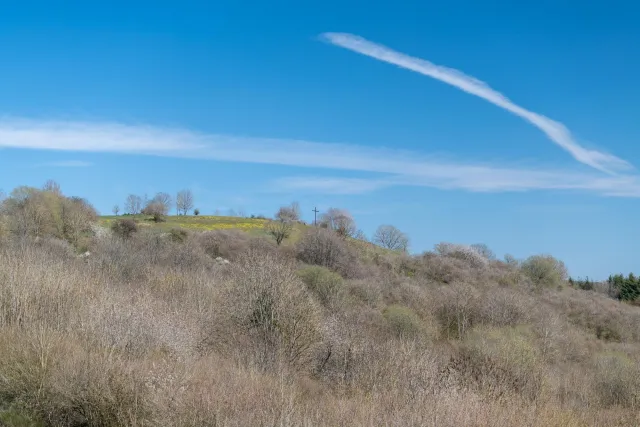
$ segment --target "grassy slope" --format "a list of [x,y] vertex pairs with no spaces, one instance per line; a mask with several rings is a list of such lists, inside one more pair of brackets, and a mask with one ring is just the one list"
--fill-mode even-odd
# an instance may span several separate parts
[[[107,227],[116,219],[128,218],[132,218],[137,221],[140,226],[159,231],[168,231],[173,228],[180,228],[192,231],[202,231],[228,229],[236,229],[244,231],[254,235],[268,235],[263,226],[268,222],[264,219],[223,216],[167,216],[165,222],[157,223],[150,221],[148,216],[142,215],[130,216],[102,216],[99,221],[100,225]],[[365,257],[369,258],[377,254],[388,254],[392,252],[373,244],[357,240],[352,241],[360,250]],[[303,224],[296,224],[291,236],[289,239],[285,240],[284,244],[293,244],[298,241],[308,226]]]
[[224,229],[239,229],[245,231],[262,231],[266,220],[258,219],[223,216],[167,216],[165,222],[155,223],[149,220],[149,217],[142,215],[134,216],[104,216],[100,218],[101,225],[108,226],[116,219],[127,218],[131,218],[137,221],[139,225],[165,231],[175,228],[183,228],[187,230],[198,231],[202,231]]

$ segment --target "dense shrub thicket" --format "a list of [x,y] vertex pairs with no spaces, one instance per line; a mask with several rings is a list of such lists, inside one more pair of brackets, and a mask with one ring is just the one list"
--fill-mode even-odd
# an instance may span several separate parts
[[[333,425],[533,426],[636,425],[640,422],[640,309],[599,292],[585,292],[582,285],[567,286],[565,265],[548,254],[521,261],[498,261],[487,247],[440,244],[431,252],[414,256],[398,250],[382,251],[333,228],[309,227],[293,245],[278,245],[271,239],[230,229],[195,233],[175,229],[163,234],[124,218],[107,230],[95,225],[95,212],[86,202],[63,196],[55,185],[43,190],[21,188],[2,203],[0,246],[0,426],[162,426]],[[623,299],[633,299],[637,278],[613,276],[610,282]]]

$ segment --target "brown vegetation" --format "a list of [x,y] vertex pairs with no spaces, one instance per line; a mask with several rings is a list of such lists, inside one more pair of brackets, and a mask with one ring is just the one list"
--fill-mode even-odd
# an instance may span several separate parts
[[[166,426],[331,425],[528,426],[624,426],[640,424],[640,309],[595,292],[572,289],[563,282],[564,266],[544,256],[522,265],[478,258],[479,252],[442,244],[439,251],[418,256],[396,253],[366,257],[353,242],[330,229],[310,228],[295,247],[278,246],[268,239],[230,230],[188,234],[176,229],[164,235],[143,229],[129,233],[131,223],[119,222],[112,233],[98,233],[79,219],[90,213],[87,204],[50,190],[18,190],[2,204],[2,223],[8,226],[0,237],[0,425],[85,426],[161,425]],[[83,259],[75,255],[80,244],[92,253]],[[215,262],[218,256],[230,260],[230,264]]]

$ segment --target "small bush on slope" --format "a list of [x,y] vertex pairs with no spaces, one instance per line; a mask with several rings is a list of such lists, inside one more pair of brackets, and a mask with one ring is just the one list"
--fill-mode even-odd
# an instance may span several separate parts
[[330,306],[338,296],[344,285],[344,280],[340,275],[324,267],[318,266],[309,266],[298,271],[298,274],[307,287],[318,299],[324,306]]
[[138,231],[137,225],[135,221],[131,219],[118,219],[112,223],[111,228],[112,232],[117,236],[125,240],[129,239],[132,235]]
[[349,247],[349,243],[335,232],[329,229],[319,228],[314,228],[307,230],[297,245],[297,256],[299,260],[308,264],[325,267],[339,273],[346,278],[356,278],[361,275],[360,260],[356,257],[356,252]]
[[535,255],[527,259],[521,264],[520,268],[523,273],[532,280],[535,285],[539,287],[554,287],[563,283],[567,278],[567,271],[564,263],[549,255]]
[[393,333],[400,338],[415,338],[420,334],[422,327],[419,317],[410,308],[397,305],[393,305],[386,308],[383,313],[386,320]]
[[466,337],[462,344],[460,366],[469,378],[475,380],[481,389],[498,396],[515,392],[531,399],[535,399],[541,391],[544,373],[539,351],[530,333],[524,328],[504,327],[506,328],[480,328],[473,331]]

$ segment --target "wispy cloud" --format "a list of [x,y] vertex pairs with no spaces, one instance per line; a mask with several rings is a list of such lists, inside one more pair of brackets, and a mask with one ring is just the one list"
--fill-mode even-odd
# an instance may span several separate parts
[[66,161],[61,161],[49,162],[40,164],[40,166],[50,167],[73,168],[78,168],[89,167],[93,166],[93,163],[84,161],[70,160]]
[[370,192],[394,185],[391,180],[379,179],[369,179],[349,178],[318,176],[291,176],[273,180],[269,184],[270,189],[274,191],[307,191],[321,193],[341,195],[361,194]]
[[276,179],[270,183],[275,192],[302,191],[333,194],[362,194],[385,188],[400,186],[426,187],[447,190],[461,190],[479,193],[523,192],[537,190],[576,191],[614,197],[640,198],[640,180],[635,177],[622,178],[614,177],[603,177],[585,174],[558,171],[516,170],[511,171],[498,168],[486,168],[483,174],[469,173],[465,167],[459,168],[451,164],[458,174],[421,176],[400,175],[369,180],[324,176],[292,176]]
[[217,160],[222,161],[270,164],[318,169],[338,170],[374,174],[372,178],[352,178],[316,176],[282,178],[272,183],[282,189],[304,190],[334,194],[351,194],[364,193],[394,186],[418,186],[479,192],[484,191],[498,192],[543,189],[586,191],[602,195],[640,197],[640,183],[636,177],[602,175],[595,173],[539,168],[525,168],[447,161],[418,153],[345,144],[326,143],[284,139],[242,137],[202,133],[188,130],[116,123],[89,122],[41,121],[21,119],[2,119],[0,123],[0,147],[75,152],[103,152]]
[[454,69],[436,65],[426,60],[410,56],[393,50],[380,44],[374,43],[356,35],[344,33],[323,33],[320,38],[332,44],[436,79],[483,99],[512,113],[524,119],[545,133],[549,139],[568,152],[578,161],[603,172],[612,173],[621,170],[627,170],[632,167],[628,162],[610,154],[586,148],[577,143],[571,133],[563,124],[537,113],[528,110],[514,103],[502,94],[491,88],[484,82]]

